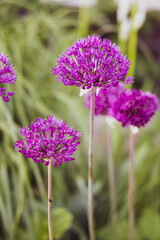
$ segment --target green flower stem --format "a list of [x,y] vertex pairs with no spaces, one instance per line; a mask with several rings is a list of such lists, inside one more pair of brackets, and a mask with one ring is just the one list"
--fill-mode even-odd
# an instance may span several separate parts
[[78,27],[77,31],[78,37],[86,37],[88,35],[89,31],[89,8],[85,7],[81,7],[83,8],[79,8],[78,19]]
[[135,18],[135,16],[137,12],[137,0],[134,0],[134,3],[131,10],[131,23],[132,21],[131,29],[129,37],[128,48],[128,57],[130,60],[132,64],[131,65],[127,75],[133,77],[134,77],[135,73],[135,69],[137,56],[137,49],[138,33],[138,29],[135,28],[133,23]]
[[123,54],[125,55],[127,51],[127,40],[123,39],[120,39],[119,37],[119,45],[121,48]]
[[133,135],[132,131],[130,127],[130,138],[129,142],[130,154],[130,159],[129,176],[129,188],[128,192],[129,196],[128,195],[129,215],[129,238],[130,240],[134,240],[134,133]]
[[128,57],[130,60],[132,64],[131,65],[127,75],[130,76],[134,77],[135,73],[135,69],[137,56],[137,46],[138,34],[138,30],[133,27],[132,26],[129,38],[128,49]]
[[118,40],[119,44],[117,45],[119,45],[121,49],[123,54],[126,55],[127,51],[127,39],[122,39],[121,37],[120,28],[122,23],[120,23],[116,24],[118,25],[117,29],[118,27]]
[[52,163],[50,162],[48,166],[48,224],[49,236],[49,240],[53,240],[52,222],[52,200],[53,202],[52,195]]
[[94,105],[95,91],[95,87],[91,88],[91,98],[90,115],[90,127],[89,144],[89,148],[88,165],[88,220],[89,234],[90,240],[94,240],[94,229],[93,212],[93,140],[94,122]]
[[115,190],[115,182],[114,169],[113,154],[112,137],[112,128],[108,123],[107,136],[107,152],[108,158],[107,156],[108,164],[108,169],[109,183],[110,199],[111,213],[111,217],[114,230],[115,238],[115,239],[119,239],[117,237],[117,218],[116,207]]

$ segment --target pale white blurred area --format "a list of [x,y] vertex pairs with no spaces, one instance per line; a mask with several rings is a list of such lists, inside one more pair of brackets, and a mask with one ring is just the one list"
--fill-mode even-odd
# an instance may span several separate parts
[[160,0],[140,0],[136,3],[138,3],[138,7],[137,12],[135,16],[134,23],[134,27],[138,29],[142,27],[144,23],[146,18],[147,12],[152,11],[160,11]]
[[129,15],[134,4],[135,6],[136,4],[137,10],[134,19],[132,19],[132,23],[134,27],[134,28],[139,29],[143,26],[144,23],[146,18],[147,12],[152,11],[160,11],[160,0],[113,0],[117,6],[117,21],[119,22],[123,22],[124,26],[130,24],[125,22],[129,21]]
[[66,6],[73,7],[91,7],[95,6],[98,1],[99,0],[40,0],[44,3],[53,2],[59,3]]
[[131,22],[130,18],[127,17],[123,19],[120,26],[120,33],[119,33],[120,35],[120,39],[125,40],[127,40],[130,32],[131,26]]
[[132,4],[133,0],[114,0],[115,4],[116,2],[117,8],[117,18],[118,22],[124,21],[122,20],[125,18],[126,18],[130,11]]

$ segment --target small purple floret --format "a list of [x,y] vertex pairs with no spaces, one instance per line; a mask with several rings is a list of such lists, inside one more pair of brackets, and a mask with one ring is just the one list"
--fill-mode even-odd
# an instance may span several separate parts
[[148,91],[146,92],[142,92],[141,90],[131,89],[127,89],[121,94],[119,98],[114,102],[112,110],[113,110],[114,116],[117,120],[121,122],[123,127],[134,126],[139,127],[137,128],[144,127],[146,123],[148,123],[150,119],[159,108],[160,105],[159,100],[156,95]]
[[[121,82],[120,82],[117,87],[111,87],[106,89],[102,88],[98,93],[97,95],[95,92],[95,107],[94,105],[95,111],[95,115],[102,115],[109,116],[113,117],[113,113],[112,108],[113,104],[117,98],[118,97],[121,95],[125,88],[123,83]],[[90,92],[86,94],[85,99],[85,107],[90,108]]]
[[106,39],[101,40],[100,36],[95,35],[87,37],[87,39],[83,38],[74,43],[61,55],[57,61],[57,65],[52,69],[52,75],[58,75],[57,78],[58,82],[63,82],[66,86],[71,85],[69,86],[75,85],[84,89],[89,89],[93,87],[104,87],[117,86],[117,83],[125,77],[129,69],[130,64],[131,64],[129,60],[122,54],[120,48],[114,44],[112,44],[110,40]]
[[47,119],[36,118],[35,121],[30,124],[30,126],[24,127],[19,129],[20,133],[25,137],[20,140],[15,142],[14,146],[19,152],[23,153],[25,157],[31,158],[36,162],[44,162],[46,167],[49,163],[50,160],[55,168],[57,164],[61,165],[62,162],[66,162],[74,159],[72,155],[77,149],[77,147],[80,143],[79,139],[82,134],[75,129],[68,126],[64,121],[55,119],[54,116],[47,116]]
[[125,84],[130,85],[132,85],[133,81],[134,83],[133,79],[135,78],[128,76],[127,76],[125,80]]
[[[14,84],[16,81],[17,76],[16,78],[16,76],[14,67],[12,66],[9,60],[9,57],[5,55],[2,53],[0,53],[0,84]],[[5,92],[5,87],[1,87],[0,90],[0,98],[1,96],[4,102],[9,102],[10,100],[10,96],[11,96],[15,93],[13,92]]]

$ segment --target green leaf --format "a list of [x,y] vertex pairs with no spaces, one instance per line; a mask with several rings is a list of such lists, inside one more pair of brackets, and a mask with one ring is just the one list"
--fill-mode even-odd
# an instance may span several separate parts
[[[60,207],[54,208],[53,206],[52,215],[52,221],[53,233],[54,239],[58,239],[57,240],[62,238],[66,231],[70,229],[72,225],[73,217],[72,215],[67,209],[63,208],[58,208]],[[42,207],[41,210],[39,205],[39,207],[38,215],[37,217],[33,219],[33,224],[36,235],[38,238],[39,239],[43,240],[47,239],[48,235],[48,217],[45,210],[47,209]],[[36,218],[38,217],[38,219]]]
[[67,230],[71,227],[73,219],[73,217],[71,213],[66,209],[62,208],[55,208],[57,209],[53,209],[53,217],[52,222],[53,220],[53,229],[54,237],[57,239],[61,239],[61,238]]
[[140,234],[148,240],[153,240],[159,239],[160,235],[160,218],[158,214],[154,209],[148,208],[144,213],[140,220],[139,225]]

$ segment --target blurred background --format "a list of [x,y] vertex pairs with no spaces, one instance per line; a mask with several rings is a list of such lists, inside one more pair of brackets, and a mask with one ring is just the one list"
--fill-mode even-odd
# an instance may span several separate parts
[[[63,119],[71,126],[75,127],[85,134],[81,137],[81,144],[75,155],[76,161],[65,163],[61,166],[53,169],[53,224],[55,239],[68,240],[88,240],[87,209],[87,173],[89,110],[84,108],[84,97],[79,97],[79,87],[66,87],[61,83],[57,83],[55,77],[51,75],[51,70],[62,51],[78,38],[84,37],[93,34],[99,34],[104,38],[108,38],[121,46],[123,52],[133,63],[129,74],[135,77],[134,87],[155,92],[160,98],[160,0],[141,0],[137,1],[129,0],[87,0],[83,1],[73,0],[40,0],[0,0],[0,51],[9,56],[17,72],[17,80],[16,84],[8,86],[8,90],[14,91],[15,95],[9,103],[0,102],[0,214],[0,240],[48,240],[47,215],[47,168],[42,164],[35,164],[32,159],[26,159],[14,150],[13,143],[19,138],[17,127],[27,125],[37,117],[45,117],[51,113],[58,118]],[[160,115],[158,111],[148,125],[139,132],[136,138],[135,167],[135,196],[136,240],[160,240],[160,130]],[[95,124],[94,161],[94,212],[95,218],[96,240],[114,240],[114,232],[111,221],[109,200],[108,174],[106,144],[107,125],[103,118],[97,117]],[[128,167],[129,163],[128,146],[129,129],[122,129],[119,123],[114,129],[114,154],[117,210],[118,220],[118,239],[128,240]]]

